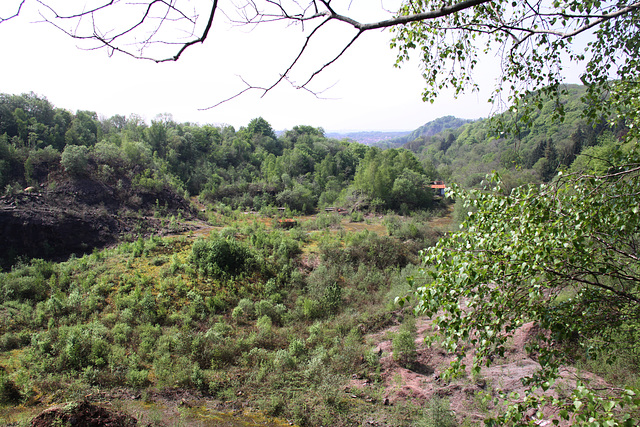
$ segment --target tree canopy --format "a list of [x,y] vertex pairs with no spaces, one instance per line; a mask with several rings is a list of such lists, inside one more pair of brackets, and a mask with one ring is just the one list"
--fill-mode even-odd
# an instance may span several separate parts
[[[498,175],[481,190],[464,191],[454,187],[450,194],[465,206],[468,214],[461,231],[446,238],[424,252],[424,276],[417,279],[416,310],[434,317],[442,344],[460,356],[449,372],[452,376],[464,369],[462,362],[467,353],[474,353],[473,372],[504,354],[506,341],[521,324],[532,321],[542,328],[537,349],[541,369],[536,375],[522,380],[530,386],[525,396],[504,396],[512,401],[503,414],[488,424],[529,425],[532,421],[523,416],[531,408],[556,407],[556,423],[567,422],[578,425],[633,425],[634,408],[639,404],[636,389],[595,390],[583,377],[569,396],[560,397],[547,392],[559,375],[560,366],[572,360],[595,358],[603,346],[621,353],[637,348],[640,309],[638,267],[639,208],[637,202],[640,158],[637,148],[638,69],[635,64],[638,56],[638,4],[629,3],[556,1],[531,3],[489,2],[438,21],[419,21],[395,29],[394,45],[400,49],[399,62],[404,61],[415,49],[422,58],[427,88],[423,98],[431,101],[444,87],[453,87],[456,92],[475,87],[471,77],[482,50],[495,49],[501,52],[502,74],[494,100],[507,91],[514,125],[521,127],[532,124],[535,111],[543,108],[542,99],[555,94],[554,116],[561,120],[566,112],[560,96],[567,89],[561,84],[566,61],[585,62],[582,82],[586,84],[584,117],[592,126],[603,120],[624,128],[602,156],[572,166],[572,173],[556,175],[559,162],[550,140],[541,141],[537,148],[540,174],[552,183],[505,190]],[[410,16],[426,9],[423,1],[403,5],[402,13]],[[584,52],[572,47],[579,35],[588,39]]]

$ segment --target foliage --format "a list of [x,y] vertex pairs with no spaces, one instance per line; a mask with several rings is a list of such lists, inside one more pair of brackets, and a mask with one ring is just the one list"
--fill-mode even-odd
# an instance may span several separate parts
[[450,404],[447,399],[434,396],[427,404],[422,418],[416,423],[416,427],[453,427],[459,425],[456,421],[454,412],[450,408]]
[[[640,404],[633,390],[617,390],[615,395],[602,395],[579,382],[570,397],[544,395],[558,375],[559,366],[575,357],[592,357],[594,348],[601,350],[621,338],[634,347],[640,313],[637,260],[638,212],[638,178],[637,131],[638,81],[637,4],[567,1],[529,5],[504,1],[483,2],[437,20],[420,20],[394,28],[399,64],[408,59],[413,49],[419,49],[427,85],[423,98],[432,102],[441,90],[451,87],[457,95],[469,87],[477,88],[471,77],[482,53],[497,49],[508,54],[502,55],[502,73],[491,100],[496,101],[507,95],[510,113],[491,123],[502,131],[531,133],[546,107],[550,109],[547,135],[521,152],[515,146],[498,164],[506,169],[511,164],[533,168],[541,180],[554,182],[548,185],[504,186],[499,177],[483,191],[466,192],[454,187],[451,195],[464,202],[469,212],[462,231],[440,241],[423,255],[427,284],[416,289],[418,311],[434,316],[444,346],[459,355],[449,372],[450,376],[465,370],[462,361],[469,348],[474,348],[473,373],[504,352],[504,342],[512,331],[530,320],[542,327],[541,342],[535,349],[542,370],[523,382],[530,387],[525,396],[513,396],[512,404],[495,420],[487,420],[488,425],[528,425],[522,414],[528,409],[552,405],[559,409],[558,419],[582,425],[632,425],[631,414]],[[602,137],[610,129],[613,138],[587,142],[580,124],[562,145],[554,120],[568,117],[562,97],[570,92],[561,84],[566,60],[584,65],[581,118]],[[575,163],[576,175],[554,177],[559,165],[569,166],[582,150],[585,157],[596,153],[598,168],[585,171],[586,162]],[[429,10],[436,5],[428,2],[405,2],[398,15],[412,16]],[[457,136],[458,147],[480,148],[467,125]],[[585,51],[574,48],[574,39],[590,34]],[[468,173],[467,186],[481,186],[481,175]],[[440,142],[441,158],[451,151],[452,144]],[[486,163],[495,162],[497,156],[479,151]],[[586,146],[599,144],[603,147],[583,151]],[[442,176],[449,165],[441,164]]]
[[199,271],[206,275],[215,276],[234,276],[250,268],[253,262],[253,256],[248,248],[240,242],[232,238],[224,238],[217,236],[213,236],[207,239],[200,239],[194,242],[191,251],[190,260]]
[[393,336],[392,345],[393,359],[402,366],[408,369],[413,368],[417,356],[415,339],[416,341],[416,333],[415,318],[411,316],[407,316],[397,333]]
[[[222,204],[234,209],[275,212],[280,207],[303,213],[312,213],[319,207],[346,204],[345,191],[352,186],[359,163],[372,148],[358,144],[326,138],[322,129],[308,126],[296,126],[279,137],[262,117],[252,120],[247,127],[236,130],[228,126],[217,127],[174,122],[170,116],[158,116],[148,125],[137,116],[116,116],[99,120],[95,112],[79,110],[75,114],[54,107],[45,99],[32,94],[14,95],[1,94],[0,99],[0,179],[1,187],[51,184],[66,177],[58,172],[57,159],[65,176],[91,178],[121,192],[157,193],[168,188],[198,196],[201,201]],[[422,191],[421,183],[425,180],[414,158],[414,162],[403,162],[393,167],[393,173],[404,178],[397,183],[394,195],[398,200],[387,200],[390,207],[398,208],[403,202],[412,207],[426,207],[428,202],[414,203],[411,187]],[[141,195],[129,195],[133,201]]]
[[[461,6],[458,12],[436,19],[419,19],[404,25],[393,26],[395,36],[391,45],[398,50],[397,65],[407,60],[416,49],[424,66],[423,75],[427,86],[423,94],[423,100],[434,102],[437,94],[446,88],[452,88],[456,95],[469,88],[477,89],[473,74],[479,61],[489,53],[501,52],[501,73],[490,101],[498,102],[505,99],[520,123],[511,122],[517,127],[531,123],[531,113],[542,108],[540,101],[551,94],[555,100],[555,117],[562,116],[565,109],[557,96],[567,92],[562,84],[567,63],[578,63],[584,71],[580,78],[587,87],[587,114],[594,122],[601,117],[603,108],[614,107],[601,105],[609,90],[629,99],[621,87],[638,80],[638,69],[636,63],[640,47],[636,42],[638,6],[627,2],[615,3],[595,1],[563,0],[548,3],[538,3],[531,9],[528,4],[501,0]],[[398,16],[410,16],[456,4],[455,1],[440,2],[425,1],[421,2],[404,2],[398,12]]]
[[[416,290],[419,312],[434,316],[447,349],[459,355],[458,362],[453,365],[452,374],[463,368],[461,362],[466,350],[465,341],[475,348],[473,371],[489,363],[495,355],[503,355],[505,341],[510,333],[525,322],[534,321],[550,334],[541,336],[544,344],[537,349],[542,370],[537,376],[527,379],[532,391],[557,377],[558,366],[575,355],[590,354],[595,349],[583,347],[587,343],[603,348],[620,339],[619,333],[630,334],[623,341],[635,346],[636,329],[639,321],[640,273],[634,260],[640,228],[640,211],[636,197],[639,191],[638,166],[640,159],[634,154],[618,161],[618,167],[603,176],[588,175],[560,176],[553,184],[516,188],[507,195],[503,195],[498,175],[493,178],[495,187],[482,191],[463,191],[455,187],[451,194],[471,209],[462,231],[442,240],[424,253],[425,274],[431,281]],[[574,408],[577,417],[586,409]],[[560,296],[567,293],[572,296],[566,300]]]
[[86,146],[78,145],[67,145],[61,155],[61,164],[70,175],[77,176],[82,175],[87,173],[88,159],[88,150]]
[[422,167],[415,156],[411,152],[401,149],[391,149],[383,151],[376,149],[371,149],[359,164],[354,179],[354,187],[366,195],[370,200],[379,199],[388,207],[398,209],[403,204],[414,208],[425,208],[431,205],[432,193]]

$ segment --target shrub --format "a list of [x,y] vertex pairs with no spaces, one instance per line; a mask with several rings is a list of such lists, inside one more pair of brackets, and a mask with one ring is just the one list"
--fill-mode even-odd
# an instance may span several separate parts
[[402,366],[409,369],[412,368],[416,361],[417,355],[415,342],[416,336],[415,319],[412,317],[407,317],[393,338],[392,343],[393,359]]
[[256,326],[261,336],[262,335],[266,335],[270,333],[271,331],[272,325],[272,321],[270,317],[265,315],[260,317],[259,317],[256,323]]
[[29,344],[31,340],[30,334],[26,331],[23,331],[17,334],[9,332],[4,334],[0,337],[0,351],[6,351],[21,348]]
[[353,222],[362,222],[364,221],[364,217],[361,211],[353,211],[350,216],[350,221]]
[[88,160],[88,150],[86,146],[72,145],[67,145],[62,154],[60,163],[71,176],[79,176],[84,174],[87,172]]
[[18,403],[22,398],[22,396],[18,388],[15,383],[11,380],[4,370],[0,370],[0,404],[8,404],[10,405]]
[[60,161],[61,157],[60,153],[51,146],[48,146],[43,149],[37,149],[30,152],[25,164],[25,176],[29,183],[36,183],[41,179],[45,178],[51,170],[53,165],[59,161]]
[[205,240],[203,239],[198,240],[193,244],[190,258],[190,262],[194,264],[203,274],[211,276],[234,276],[247,269],[252,265],[255,260],[248,247],[234,239],[216,236]]
[[281,349],[276,351],[274,357],[273,362],[274,366],[282,370],[290,369],[295,367],[296,363],[295,359],[288,350]]
[[324,312],[323,314],[321,303],[316,300],[304,297],[305,298],[299,298],[297,301],[298,306],[301,307],[303,316],[310,320],[317,319],[324,316]]
[[149,380],[149,371],[144,369],[134,369],[130,368],[127,373],[126,378],[129,385],[136,388],[141,388],[148,384]]
[[454,412],[450,408],[449,400],[433,396],[431,400],[428,401],[422,418],[417,421],[415,425],[418,427],[453,427],[457,425]]
[[333,314],[337,313],[342,305],[342,289],[338,282],[334,282],[325,289],[323,297],[323,307],[326,312]]
[[10,300],[28,300],[41,301],[45,299],[48,286],[45,279],[41,276],[28,275],[22,276],[14,275],[6,276],[1,288],[2,292],[1,296],[5,301]]
[[298,338],[295,338],[290,342],[288,350],[290,355],[294,357],[298,357],[304,354],[306,350],[305,343],[304,341]]
[[237,322],[242,322],[250,320],[254,318],[255,312],[254,302],[247,298],[244,298],[239,301],[237,305],[232,312],[232,318]]

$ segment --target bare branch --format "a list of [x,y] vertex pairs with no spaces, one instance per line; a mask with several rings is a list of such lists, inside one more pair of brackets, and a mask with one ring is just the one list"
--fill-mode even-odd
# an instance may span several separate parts
[[200,37],[184,44],[178,52],[172,58],[159,61],[155,61],[158,62],[177,61],[187,48],[196,44],[204,42],[209,34],[213,23],[214,16],[218,6],[218,0],[214,0],[210,11],[206,26],[202,33]]
[[256,90],[261,90],[263,91],[267,89],[265,88],[253,86],[249,84],[240,76],[239,77],[247,86],[246,88],[227,98],[222,100],[215,104],[209,107],[201,108],[200,107],[199,111],[204,111],[215,108],[230,101],[239,97],[245,93],[249,91]]
[[88,10],[84,10],[80,13],[69,15],[63,16],[65,15],[60,15],[50,6],[46,3],[41,0],[35,0],[40,4],[51,11],[54,15],[56,19],[72,19],[81,18],[85,16],[91,15],[95,12],[105,9],[110,6],[119,1],[120,0],[112,0],[104,4],[93,9]]
[[332,19],[344,22],[349,24],[361,31],[367,31],[376,29],[389,28],[414,22],[430,20],[451,15],[456,13],[482,4],[488,3],[492,0],[465,0],[450,6],[446,6],[437,10],[414,14],[410,15],[400,16],[390,19],[368,24],[363,24],[347,16],[325,12],[324,15],[329,15]]
[[559,277],[563,278],[580,283],[603,289],[611,292],[620,297],[627,299],[636,303],[636,304],[640,304],[640,299],[635,296],[631,294],[626,292],[620,291],[610,286],[600,283],[596,281],[588,280],[584,278],[579,276],[566,273],[553,269],[549,268],[545,268],[545,271]]
[[364,31],[359,31],[344,48],[343,48],[341,52],[336,55],[333,59],[326,63],[320,68],[313,73],[312,74],[305,83],[300,86],[301,88],[305,88],[311,81],[314,78],[325,69],[337,61],[353,44],[359,37]]
[[[264,96],[267,92],[271,90],[280,83],[283,79],[287,78],[288,75],[293,68],[298,62],[308,47],[310,42],[312,38],[326,23],[331,20],[327,19],[317,26],[307,37],[305,42],[295,59],[292,61],[286,71],[282,74],[280,78],[273,83],[265,92],[262,96]],[[308,82],[300,86],[301,87],[305,87]]]
[[0,17],[0,24],[2,24],[4,22],[19,16],[20,13],[22,8],[25,3],[26,0],[22,0],[19,5],[15,13],[14,14],[7,17],[6,18]]
[[[307,23],[312,23],[313,27],[295,56],[272,83],[263,87],[248,85],[241,93],[251,89],[263,91],[263,96],[284,81],[289,82],[293,87],[310,91],[308,86],[316,76],[324,71],[345,55],[364,32],[435,20],[485,5],[479,12],[484,13],[489,19],[475,19],[472,11],[467,22],[445,21],[437,30],[443,32],[447,30],[493,35],[502,43],[503,52],[510,57],[503,59],[516,64],[523,59],[520,50],[535,51],[538,38],[548,36],[561,40],[586,32],[608,21],[640,9],[640,0],[627,6],[620,5],[602,8],[590,14],[591,10],[577,14],[567,13],[563,10],[548,11],[543,0],[524,1],[521,11],[510,18],[503,15],[499,6],[491,7],[492,0],[458,0],[452,4],[423,12],[424,3],[408,4],[403,13],[377,22],[363,23],[338,10],[330,0],[294,0],[289,3],[278,0],[244,0],[244,5],[235,5],[239,18],[229,20],[233,23],[247,25],[257,25],[272,22],[288,22],[293,25],[300,24],[304,32]],[[187,14],[179,0],[134,0],[130,3],[125,3],[120,0],[104,0],[94,8],[74,13],[59,13],[44,0],[35,0],[49,12],[53,18],[42,18],[73,38],[79,40],[94,40],[98,45],[88,50],[106,48],[110,53],[119,52],[137,59],[151,60],[158,63],[178,60],[187,49],[196,44],[204,42],[210,33],[218,6],[218,0],[212,0],[211,6],[206,15],[204,28],[197,34],[201,19],[197,13]],[[310,42],[332,21],[339,22],[354,28],[357,33],[341,47],[336,55],[308,75],[303,84],[296,84],[290,77],[303,58],[309,56]],[[108,8],[124,5],[144,9],[133,23],[105,31],[99,24],[98,15]],[[176,30],[174,23],[191,25],[191,29],[177,28],[189,35],[181,41],[162,38],[169,30]],[[153,46],[177,46],[174,54],[166,57],[149,53]],[[64,29],[58,21],[77,20],[77,26],[74,30]],[[571,21],[572,25],[567,25],[562,28],[554,27],[551,18]],[[150,23],[154,26],[142,37],[136,37],[141,32],[147,30]],[[16,16],[27,0],[22,0]],[[80,31],[81,21],[85,27],[86,33]],[[392,13],[384,8],[381,1],[381,10]],[[86,17],[92,22],[83,22]],[[0,18],[1,22],[11,18]],[[126,36],[135,38],[131,42]],[[227,102],[235,96],[221,102]]]

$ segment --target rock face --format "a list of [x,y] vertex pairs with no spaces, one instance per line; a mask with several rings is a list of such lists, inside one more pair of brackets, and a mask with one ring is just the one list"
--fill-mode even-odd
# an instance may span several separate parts
[[65,181],[52,189],[43,189],[0,197],[0,265],[6,268],[20,257],[61,260],[72,254],[82,254],[115,242],[126,233],[138,234],[159,231],[162,223],[152,215],[155,211],[162,210],[165,215],[180,215],[187,220],[196,214],[185,199],[166,189],[155,192],[146,191],[134,193],[129,189],[116,189],[89,179]]
[[134,427],[138,425],[137,420],[133,417],[122,413],[111,411],[99,406],[86,402],[72,403],[63,407],[54,407],[44,411],[33,419],[30,425],[34,427],[73,426],[98,427]]

